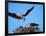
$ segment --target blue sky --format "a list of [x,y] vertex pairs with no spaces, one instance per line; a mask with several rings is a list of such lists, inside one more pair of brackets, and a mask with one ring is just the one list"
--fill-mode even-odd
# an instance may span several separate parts
[[43,5],[37,4],[28,4],[16,3],[8,3],[8,11],[12,13],[20,14],[22,12],[26,11],[34,6],[35,7],[32,12],[25,17],[26,20],[24,22],[23,19],[19,20],[13,18],[9,16],[8,17],[8,32],[11,32],[18,27],[21,26],[26,27],[24,26],[30,25],[27,23],[35,23],[39,24],[40,31],[43,31]]

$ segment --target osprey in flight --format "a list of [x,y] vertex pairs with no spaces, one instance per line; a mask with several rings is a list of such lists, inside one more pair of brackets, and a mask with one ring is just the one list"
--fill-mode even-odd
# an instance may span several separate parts
[[31,9],[30,7],[30,9],[26,11],[27,12],[23,14],[23,13],[20,15],[15,14],[17,13],[12,13],[8,12],[8,15],[14,18],[19,20],[22,19],[30,13],[34,8],[33,6]]

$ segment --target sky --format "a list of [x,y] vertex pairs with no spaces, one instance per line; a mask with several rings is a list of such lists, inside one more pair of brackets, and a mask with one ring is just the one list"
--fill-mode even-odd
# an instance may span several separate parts
[[28,4],[16,3],[8,3],[8,10],[9,12],[18,14],[23,13],[34,6],[35,7],[30,14],[29,14],[25,17],[25,21],[22,20],[24,19],[18,20],[9,16],[8,17],[8,32],[11,32],[20,26],[24,26],[23,27],[30,25],[27,23],[35,23],[39,24],[40,31],[43,31],[43,5],[37,4]]

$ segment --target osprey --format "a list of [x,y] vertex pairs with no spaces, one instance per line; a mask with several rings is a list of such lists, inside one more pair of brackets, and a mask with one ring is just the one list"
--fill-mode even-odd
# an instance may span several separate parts
[[31,9],[30,7],[30,9],[26,11],[26,13],[19,15],[15,14],[17,13],[12,13],[8,12],[8,15],[16,19],[20,19],[18,20],[22,19],[30,13],[34,8],[33,6]]

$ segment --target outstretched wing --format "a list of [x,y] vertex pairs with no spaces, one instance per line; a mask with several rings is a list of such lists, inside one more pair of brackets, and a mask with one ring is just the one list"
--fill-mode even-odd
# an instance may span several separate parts
[[35,8],[33,7],[28,10],[27,11],[23,16],[26,16]]
[[27,16],[34,8],[33,6],[31,9],[27,10],[27,12],[26,13],[21,15],[17,15],[16,13],[10,13],[9,11],[8,15],[14,18],[18,19],[22,19],[24,17],[22,16]]
[[12,17],[17,19],[21,19],[21,16],[16,15],[16,13],[8,13],[8,15]]

